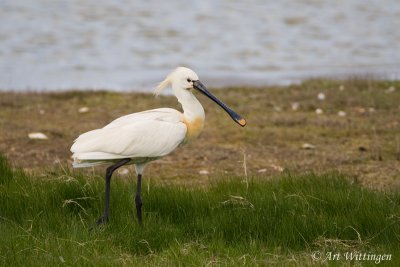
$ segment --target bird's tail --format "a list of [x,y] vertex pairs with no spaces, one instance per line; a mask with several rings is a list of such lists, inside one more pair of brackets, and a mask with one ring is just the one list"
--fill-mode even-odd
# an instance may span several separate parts
[[109,163],[110,162],[104,161],[83,161],[75,160],[72,164],[73,168],[81,168],[92,167]]

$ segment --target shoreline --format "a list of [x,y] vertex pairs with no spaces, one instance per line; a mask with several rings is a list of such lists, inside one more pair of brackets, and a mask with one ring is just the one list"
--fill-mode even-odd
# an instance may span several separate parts
[[[201,79],[209,88],[220,89],[235,87],[269,87],[298,85],[309,81],[318,80],[340,81],[344,82],[348,80],[394,81],[392,82],[400,81],[400,72],[393,66],[390,70],[386,69],[372,69],[376,66],[361,66],[356,71],[355,67],[337,67],[333,66],[326,70],[314,69],[313,71],[307,70],[296,69],[284,72],[278,71],[266,71],[242,73],[230,72],[221,72],[211,73],[204,70]],[[107,82],[101,82],[98,84],[93,84],[94,77],[89,76],[88,80],[83,83],[72,84],[55,82],[51,82],[47,85],[37,85],[32,81],[28,82],[29,86],[21,85],[17,87],[7,86],[0,83],[0,92],[43,93],[50,93],[76,91],[105,91],[121,93],[129,92],[144,93],[152,92],[168,71],[156,71],[153,76],[148,74],[141,80],[134,80],[135,73],[131,74],[132,78],[122,82],[115,81],[113,85]],[[105,85],[98,85],[103,83]]]

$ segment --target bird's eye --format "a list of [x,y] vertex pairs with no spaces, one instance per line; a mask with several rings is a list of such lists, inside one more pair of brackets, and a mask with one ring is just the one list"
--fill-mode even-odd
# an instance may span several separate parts
[[191,83],[189,82],[193,81],[189,78],[187,78],[187,82]]

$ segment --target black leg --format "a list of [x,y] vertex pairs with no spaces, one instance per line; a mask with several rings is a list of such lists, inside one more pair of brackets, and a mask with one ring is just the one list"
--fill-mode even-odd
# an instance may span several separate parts
[[105,198],[105,206],[103,215],[96,222],[97,226],[107,222],[109,218],[109,212],[110,192],[110,183],[113,172],[120,167],[124,165],[130,161],[130,159],[123,159],[110,166],[106,169],[106,179]]
[[140,174],[138,174],[137,181],[137,187],[135,199],[136,208],[138,221],[141,226],[142,224],[142,214],[141,209],[142,205],[141,194],[141,185],[142,175]]

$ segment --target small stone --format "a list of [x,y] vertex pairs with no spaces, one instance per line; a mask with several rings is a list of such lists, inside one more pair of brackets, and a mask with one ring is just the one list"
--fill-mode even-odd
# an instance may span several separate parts
[[256,172],[260,173],[264,173],[268,170],[264,168],[265,169],[260,169]]
[[343,117],[345,117],[347,115],[345,111],[339,111],[338,114],[338,116]]
[[127,175],[129,172],[130,171],[126,168],[121,168],[118,170],[118,174],[123,175]]
[[276,112],[281,112],[282,110],[282,108],[278,106],[275,106],[274,109]]
[[391,93],[395,92],[395,88],[396,87],[393,86],[389,87],[386,91],[385,89],[385,93]]
[[314,149],[317,147],[315,145],[307,143],[304,143],[302,146],[303,149],[310,150]]
[[375,108],[371,107],[367,110],[371,113],[374,113],[375,112]]
[[366,109],[362,107],[357,107],[356,110],[357,112],[362,114],[366,112]]
[[339,88],[340,91],[344,91],[345,88],[344,85],[340,85]]
[[210,173],[206,170],[200,170],[199,173],[201,175],[207,175]]
[[319,108],[318,107],[315,111],[316,114],[319,115],[323,114],[323,110]]
[[88,107],[83,107],[79,108],[78,112],[81,113],[86,113],[90,110],[89,109]]
[[42,140],[46,140],[49,138],[46,135],[40,132],[32,132],[34,133],[29,133],[28,136],[30,139]]
[[40,108],[39,113],[40,115],[44,115],[45,114],[45,110],[41,109]]
[[318,94],[317,97],[318,99],[322,101],[323,99],[324,101],[326,97],[324,93],[323,94],[322,92]]
[[270,167],[275,170],[281,172],[285,169],[284,168],[280,166],[273,164],[271,164]]
[[298,102],[293,102],[292,104],[291,102],[291,107],[293,111],[297,111],[299,109],[300,105]]
[[363,146],[361,146],[357,149],[362,152],[368,151],[366,150],[368,149]]

